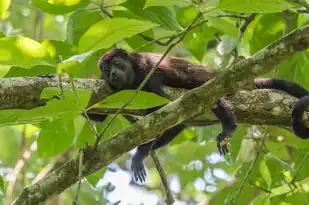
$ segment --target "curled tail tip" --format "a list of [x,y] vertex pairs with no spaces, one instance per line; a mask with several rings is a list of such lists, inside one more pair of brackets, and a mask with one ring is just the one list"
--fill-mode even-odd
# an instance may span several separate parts
[[309,128],[307,128],[304,122],[303,117],[304,112],[307,110],[309,102],[309,96],[304,96],[297,102],[295,104],[292,111],[292,127],[294,132],[299,138],[304,139],[308,139],[309,137]]
[[256,87],[260,87],[267,86],[271,85],[273,83],[273,79],[269,78],[265,78],[261,77],[262,78],[258,78],[254,79],[254,82],[253,82]]

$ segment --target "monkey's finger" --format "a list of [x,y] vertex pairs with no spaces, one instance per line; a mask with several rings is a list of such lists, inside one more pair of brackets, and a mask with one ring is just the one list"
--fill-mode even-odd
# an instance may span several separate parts
[[133,171],[133,177],[135,182],[138,182],[138,178],[136,165],[135,161],[132,161],[131,168],[132,173]]
[[143,176],[141,170],[141,164],[139,163],[138,162],[137,167],[136,174],[139,180],[137,181],[143,182],[144,180],[143,181]]

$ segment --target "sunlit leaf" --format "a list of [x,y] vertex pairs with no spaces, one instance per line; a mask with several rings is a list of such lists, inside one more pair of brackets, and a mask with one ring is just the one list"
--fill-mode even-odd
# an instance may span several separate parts
[[0,39],[0,64],[9,65],[13,65],[23,67],[30,67],[36,65],[54,65],[55,61],[50,57],[47,51],[42,44],[29,38],[21,37],[5,37]]
[[81,38],[79,44],[79,53],[86,52],[92,50],[97,50],[105,48],[110,48],[111,46],[119,41],[132,36],[138,33],[140,33],[156,26],[156,24],[150,22],[138,20],[129,19],[121,18],[114,18],[100,21],[91,26],[85,34]]
[[175,6],[173,5],[182,6],[187,6],[191,4],[190,0],[147,0],[145,6],[145,8],[153,6]]
[[33,5],[41,9],[42,11],[53,14],[63,14],[71,12],[79,8],[82,8],[87,6],[89,2],[89,0],[48,0],[50,1],[44,0],[33,0],[31,1]]
[[0,15],[4,13],[9,7],[11,2],[11,0],[1,0],[0,3]]
[[[126,107],[126,109],[144,109],[158,106],[166,104],[170,101],[162,97],[152,93],[141,91],[135,97],[132,102],[129,103]],[[133,90],[123,90],[109,96],[100,102],[92,106],[92,107],[111,108],[119,108],[121,107],[129,101],[135,93],[137,91]]]
[[68,22],[67,31],[67,41],[72,44],[77,45],[81,37],[89,28],[91,26],[95,23],[103,19],[103,18],[100,11],[94,11],[92,12],[84,10],[77,10],[76,12],[71,15]]
[[222,0],[218,7],[221,9],[231,11],[237,12],[254,13],[270,13],[279,12],[293,7],[285,0]]

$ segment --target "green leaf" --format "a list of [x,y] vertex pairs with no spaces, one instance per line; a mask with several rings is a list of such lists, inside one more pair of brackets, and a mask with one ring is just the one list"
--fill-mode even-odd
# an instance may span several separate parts
[[85,34],[81,38],[79,44],[79,53],[86,52],[92,50],[98,50],[104,48],[110,48],[111,46],[119,41],[152,28],[158,25],[156,24],[145,21],[129,19],[121,18],[114,18],[100,21],[91,26]]
[[107,169],[106,167],[102,169],[98,170],[100,171],[95,171],[97,172],[90,174],[92,175],[87,176],[87,181],[94,187],[96,187],[96,185],[101,178],[102,178],[104,174]]
[[210,22],[213,26],[214,27],[221,31],[225,34],[233,37],[237,37],[238,31],[234,24],[232,22],[225,19],[219,18],[209,16],[206,18],[208,18]]
[[[251,54],[252,54],[258,51],[266,46],[272,42],[281,38],[284,33],[285,25],[283,16],[279,13],[274,13],[276,14],[267,14],[261,15],[256,18],[253,23],[254,27],[253,27],[251,32],[247,32],[244,37],[249,39],[250,44],[250,50]],[[248,36],[251,34],[253,36]]]
[[[131,126],[131,123],[124,117],[120,115],[114,119],[114,120],[108,127],[103,134],[102,139],[100,140],[104,141],[110,138],[126,129]],[[113,115],[108,115],[104,122],[102,123],[97,124],[97,128],[99,133],[105,128],[113,117]]]
[[0,188],[1,196],[3,196],[4,190],[4,181],[2,176],[0,174]]
[[266,146],[269,151],[276,156],[283,160],[289,160],[290,158],[289,152],[287,148],[288,147],[282,146],[284,145],[280,142],[274,142],[269,140],[269,141],[266,142]]
[[38,141],[37,139],[38,147],[38,153],[40,157],[49,157],[54,156],[64,151],[69,148],[69,147],[73,142],[74,137],[75,133],[73,121],[72,120],[68,121],[67,121],[63,119],[57,119],[59,120],[54,120],[50,122],[44,123],[42,124],[42,128],[39,134]]
[[271,175],[266,163],[263,159],[260,163],[260,173],[263,179],[264,179],[268,186],[268,188],[270,188],[272,183]]
[[206,24],[201,27],[203,28],[196,28],[189,30],[184,39],[184,43],[187,48],[191,51],[195,58],[201,62],[202,62],[203,58],[207,48],[205,45],[207,45],[207,44],[210,40],[215,39],[215,35],[217,31],[217,30],[212,27],[207,26]]
[[223,10],[226,10],[235,12],[256,13],[274,13],[286,10],[286,9],[293,8],[291,7],[293,6],[284,0],[222,0],[218,7],[219,8]]
[[[54,113],[73,112],[71,111],[80,112],[81,108],[79,102],[77,101],[75,93],[70,89],[68,88],[63,88],[63,95],[64,96],[59,99],[50,100],[55,96],[59,96],[60,92],[61,94],[61,89],[53,87],[46,87],[42,92],[40,98],[43,99],[48,99],[47,105],[50,112]],[[77,94],[81,103],[84,108],[88,103],[91,93],[90,91],[82,89],[76,89]],[[40,108],[35,108],[38,109]]]
[[177,21],[176,21],[174,13],[168,8],[166,7],[158,6],[154,7],[144,8],[145,2],[145,0],[129,0],[122,5],[127,8],[129,12],[125,11],[117,12],[117,14],[122,16],[126,14],[128,18],[143,19],[141,20],[147,19],[155,23],[161,24],[160,25],[164,28],[170,30],[180,30],[181,28]]
[[182,29],[178,23],[175,17],[175,16],[168,8],[164,7],[151,7],[143,10],[147,18],[148,19],[153,22],[160,24],[163,28],[170,30],[180,30]]
[[0,3],[0,14],[1,16],[4,12],[5,14],[5,11],[9,8],[11,1],[12,0],[1,0]]
[[[168,100],[155,94],[143,91],[140,91],[135,97],[132,102],[127,105],[125,109],[143,109],[155,107],[163,105],[168,103],[170,101]],[[113,94],[105,98],[105,99],[94,105],[91,107],[98,108],[119,108],[121,107],[129,101],[135,93],[137,91],[133,90],[124,90]]]
[[7,127],[0,127],[0,158],[2,162],[8,165],[16,163],[16,160],[18,160],[19,156],[18,152],[14,152],[13,150],[16,150],[19,146],[20,148],[20,133],[18,133],[14,127],[10,126],[5,126]]
[[181,8],[177,9],[176,17],[178,22],[180,23],[180,25],[184,27],[189,25],[196,17],[196,16],[198,13],[198,9],[193,7],[184,7],[186,8]]
[[51,56],[56,59],[56,60],[61,62],[62,61],[66,59],[67,59],[73,55],[77,54],[78,49],[77,48],[77,47],[73,45],[66,42],[53,40],[46,40],[42,41],[42,44]]
[[33,76],[31,77],[36,76],[40,74],[55,74],[56,72],[56,67],[54,67],[46,65],[37,65],[28,69],[19,67],[12,66],[6,74],[5,76],[6,78],[15,77],[24,77],[29,76],[27,77]]
[[57,0],[56,3],[50,3],[50,1],[42,0],[33,0],[31,1],[33,5],[39,8],[43,11],[52,14],[65,14],[73,11],[77,9],[85,7],[89,4],[89,0],[78,0],[80,1],[72,0]]
[[[130,46],[133,50],[138,50],[139,52],[143,52],[152,51],[154,49],[154,45],[153,43],[149,44],[149,41],[146,40],[139,35],[135,35],[132,37],[127,39],[126,41]],[[153,30],[148,30],[142,33],[143,34],[146,36],[154,39],[154,34]],[[143,46],[146,45],[148,46]]]
[[270,197],[268,196],[259,196],[252,201],[252,205],[270,205]]
[[77,10],[76,12],[71,15],[68,21],[67,32],[67,41],[72,44],[77,45],[81,37],[90,27],[91,26],[97,22],[103,19],[103,18],[100,11],[94,11],[94,12],[83,10]]
[[181,7],[182,6],[187,6],[193,4],[189,1],[191,0],[147,0],[145,6],[145,8],[153,6],[174,6],[176,5]]
[[[281,62],[276,70],[276,78],[280,78],[284,79],[301,84],[301,85],[307,89],[309,89],[309,72],[307,68],[306,70],[309,60],[309,52],[307,51],[302,51],[304,52],[299,52],[292,56],[288,57],[285,61]],[[292,142],[297,143],[295,142],[299,141],[298,145],[305,144],[303,140],[298,138],[292,133],[291,132],[292,137],[291,138]]]
[[0,64],[9,65],[13,65],[27,68],[36,65],[54,65],[55,62],[49,55],[42,44],[29,38],[21,37],[5,37],[0,39]]
[[76,147],[81,148],[85,147],[86,144],[92,145],[95,141],[96,137],[91,128],[88,122],[85,119],[85,122],[81,131],[77,137],[75,144]]

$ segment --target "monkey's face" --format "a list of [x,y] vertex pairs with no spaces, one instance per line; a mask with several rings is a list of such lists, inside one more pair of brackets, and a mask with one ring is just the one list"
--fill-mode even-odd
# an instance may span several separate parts
[[127,89],[131,88],[134,83],[135,77],[135,73],[132,65],[130,61],[120,57],[114,57],[111,61],[102,63],[100,66],[102,71],[101,75],[101,79],[103,79],[109,82],[109,83],[113,88],[118,90]]

